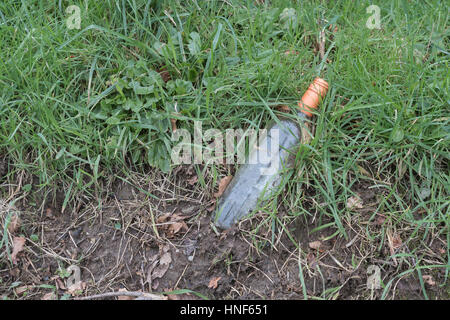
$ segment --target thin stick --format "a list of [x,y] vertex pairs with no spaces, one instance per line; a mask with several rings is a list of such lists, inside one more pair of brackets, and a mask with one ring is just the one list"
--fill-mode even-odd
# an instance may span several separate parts
[[321,30],[319,38],[319,52],[321,60],[323,60],[325,55],[325,31],[323,30]]
[[100,294],[83,297],[77,298],[74,299],[77,300],[89,300],[103,298],[109,297],[126,296],[141,298],[138,300],[166,300],[166,297],[159,295],[149,293],[139,292],[129,292],[125,291],[123,292],[111,292]]

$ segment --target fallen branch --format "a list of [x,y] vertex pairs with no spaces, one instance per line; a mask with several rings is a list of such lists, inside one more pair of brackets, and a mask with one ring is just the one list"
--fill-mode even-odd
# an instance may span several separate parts
[[73,300],[90,300],[102,298],[113,297],[121,296],[136,297],[135,301],[136,300],[167,300],[167,297],[160,295],[153,294],[149,293],[139,292],[132,292],[122,291],[124,292],[118,291],[120,292],[111,292],[94,295],[83,297],[76,298]]

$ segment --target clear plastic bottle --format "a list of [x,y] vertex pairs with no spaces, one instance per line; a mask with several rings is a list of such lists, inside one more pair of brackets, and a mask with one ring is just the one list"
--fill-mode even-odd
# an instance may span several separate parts
[[[283,169],[292,165],[289,155],[298,145],[301,138],[301,129],[295,121],[288,119],[284,119],[274,125],[268,130],[266,135],[259,139],[259,145],[254,147],[250,152],[246,162],[239,169],[219,201],[215,213],[215,224],[220,227],[225,229],[229,228],[235,223],[255,209],[260,201],[264,200],[272,191],[278,187],[281,181],[282,177],[281,173]],[[326,81],[320,78],[316,78],[305,93],[298,105],[300,109],[298,115],[300,119],[305,119],[312,116],[311,111],[317,108],[321,100],[325,95],[328,89],[328,85]]]

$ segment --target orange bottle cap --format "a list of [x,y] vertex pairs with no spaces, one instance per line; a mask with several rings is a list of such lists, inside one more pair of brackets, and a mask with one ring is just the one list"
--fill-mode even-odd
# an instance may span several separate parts
[[316,78],[310,85],[298,103],[301,112],[302,112],[309,117],[313,116],[312,115],[311,111],[317,108],[319,104],[326,94],[328,90],[328,84],[325,80],[320,78]]

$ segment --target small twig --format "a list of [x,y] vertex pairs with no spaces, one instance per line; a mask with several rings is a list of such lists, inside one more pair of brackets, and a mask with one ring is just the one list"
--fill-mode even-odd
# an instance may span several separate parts
[[323,30],[321,30],[319,38],[319,52],[321,60],[323,60],[325,56],[325,31]]
[[90,300],[102,298],[112,297],[123,296],[136,297],[136,300],[166,300],[167,298],[161,295],[151,294],[152,293],[138,292],[129,292],[126,291],[122,292],[111,292],[100,294],[83,297],[73,299],[76,300]]

